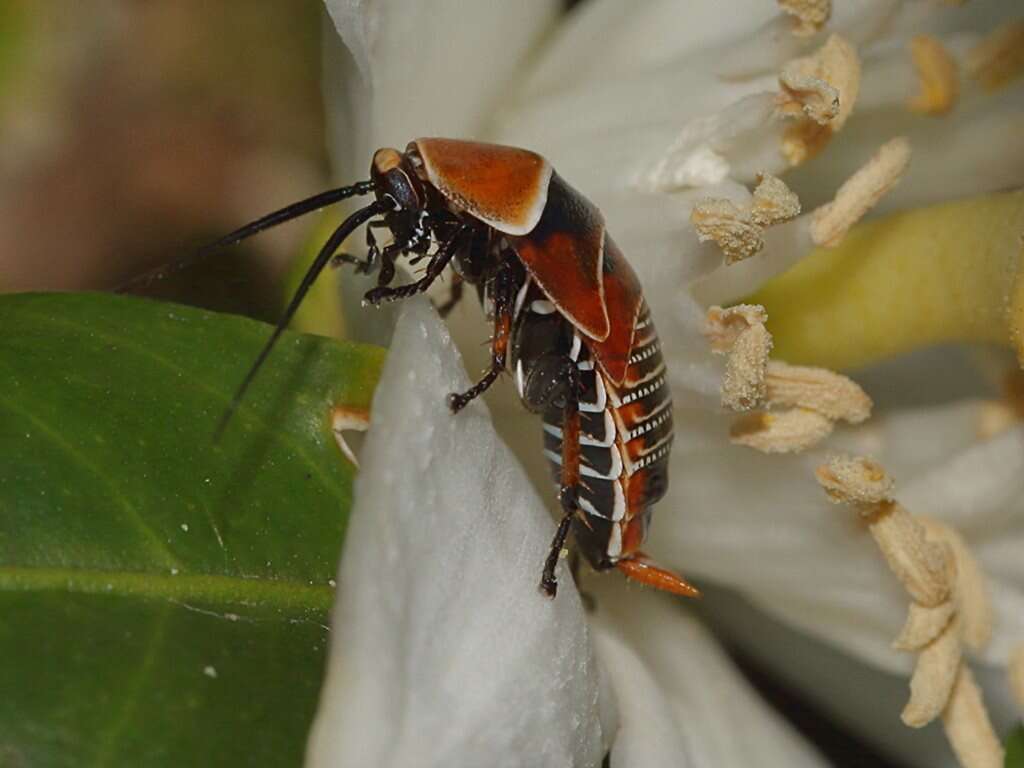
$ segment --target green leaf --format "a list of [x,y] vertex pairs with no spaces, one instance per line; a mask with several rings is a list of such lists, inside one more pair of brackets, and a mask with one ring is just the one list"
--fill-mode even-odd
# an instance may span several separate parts
[[329,416],[333,406],[368,409],[384,353],[381,349],[286,333],[218,443],[213,440],[219,417],[270,331],[268,325],[172,305],[104,295],[30,295],[0,296],[0,692],[0,766],[298,765],[318,695],[336,564],[351,501],[353,470],[335,444]]
[[1005,747],[1006,751],[1004,764],[1005,768],[1024,768],[1024,723],[1017,726],[1011,733],[1007,739]]

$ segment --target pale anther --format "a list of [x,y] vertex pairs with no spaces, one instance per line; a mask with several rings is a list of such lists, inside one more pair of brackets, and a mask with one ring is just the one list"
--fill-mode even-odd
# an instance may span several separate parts
[[766,392],[765,376],[772,344],[771,336],[762,323],[749,327],[740,333],[729,353],[721,390],[722,405],[730,410],[739,411],[747,411],[755,407],[764,400]]
[[817,479],[831,500],[837,503],[849,503],[861,505],[872,505],[892,501],[891,493],[894,483],[878,462],[864,457],[851,457],[837,456],[831,458],[826,465],[819,467],[816,472]]
[[901,715],[901,719],[908,727],[917,728],[925,726],[941,714],[948,702],[961,664],[962,654],[956,624],[958,618],[954,616],[942,633],[920,650],[914,672],[910,681],[910,697]]
[[841,129],[851,113],[859,93],[861,72],[860,61],[854,46],[841,37],[833,34],[821,48],[810,56],[793,60],[787,63],[780,74],[779,112],[783,117],[798,118],[783,133],[781,151],[790,165],[798,165],[811,157],[823,148],[833,134]]
[[1024,73],[1024,19],[1004,24],[968,51],[966,65],[971,76],[980,81],[986,88],[997,89]]
[[852,423],[861,423],[871,415],[872,401],[858,384],[847,377],[822,368],[795,366],[779,361],[769,361],[766,374],[767,402],[774,406],[798,406],[814,410],[834,421],[843,420]]
[[909,163],[910,153],[910,143],[905,137],[897,137],[882,145],[868,163],[856,172],[839,188],[833,201],[818,208],[812,215],[810,233],[815,244],[828,247],[838,245],[849,229],[868,211],[898,182]]
[[[788,453],[806,450],[827,437],[838,419],[857,424],[869,417],[872,403],[858,385],[846,377],[824,369],[794,366],[770,359],[772,339],[765,326],[767,315],[760,305],[740,305],[727,309],[715,306],[708,310],[704,333],[714,353],[728,355],[720,392],[723,407],[736,412],[752,412],[736,419],[730,429],[730,441],[767,453]],[[775,408],[770,413],[765,407]]]
[[923,114],[940,115],[947,113],[956,105],[959,89],[956,60],[936,38],[921,34],[910,41],[910,52],[919,82],[919,92],[908,101],[909,109]]
[[942,522],[923,515],[917,517],[925,527],[930,541],[942,542],[953,555],[955,575],[954,598],[961,621],[961,638],[964,644],[974,652],[981,651],[991,640],[994,621],[993,608],[986,580],[980,566],[959,532]]
[[800,213],[801,209],[799,198],[783,181],[769,174],[764,173],[758,176],[758,185],[754,188],[752,206],[750,215],[752,222],[761,227],[766,227],[792,219]]
[[832,8],[831,0],[777,0],[779,5],[782,10],[793,17],[792,34],[801,37],[809,36],[819,31],[828,21],[831,15]]
[[691,213],[691,221],[701,243],[712,240],[721,248],[726,257],[726,263],[730,264],[749,257],[762,248],[761,228],[751,221],[749,215],[730,201],[722,199],[706,199],[695,205]]
[[801,112],[819,125],[826,125],[838,116],[840,104],[839,93],[837,89],[824,80],[811,74],[805,74],[799,64],[808,60],[800,59],[790,63],[782,71],[779,79],[783,89],[779,104],[780,112],[787,116],[798,117]]
[[708,341],[712,351],[718,354],[724,354],[731,350],[740,334],[748,328],[755,325],[764,325],[767,321],[767,314],[763,306],[741,304],[726,308],[714,306],[708,309],[706,322],[703,332]]
[[906,589],[912,601],[906,622],[893,647],[919,653],[910,683],[911,695],[900,717],[908,727],[922,727],[941,715],[946,735],[963,767],[968,768],[998,768],[1002,763],[1002,749],[996,737],[974,678],[963,658],[963,645],[978,649],[986,643],[991,632],[991,608],[981,571],[960,535],[944,523],[912,515],[891,497],[892,482],[879,464],[865,458],[835,458],[817,470],[817,478],[833,501],[849,503],[868,520],[869,529],[889,566]]
[[801,452],[820,442],[830,434],[833,428],[832,421],[818,413],[807,409],[795,408],[791,410],[771,413],[759,411],[740,416],[733,423],[730,430],[730,438],[733,443],[749,447],[764,453],[794,453]]
[[952,598],[932,607],[926,607],[912,602],[909,609],[907,619],[900,633],[891,645],[894,649],[904,651],[919,651],[934,640],[946,629],[955,613],[955,606]]
[[712,239],[722,249],[728,265],[749,257],[763,248],[762,232],[764,228],[795,217],[800,211],[799,199],[782,181],[768,174],[761,174],[750,205],[742,208],[729,200],[709,198],[696,203],[691,213],[691,221],[701,243]]

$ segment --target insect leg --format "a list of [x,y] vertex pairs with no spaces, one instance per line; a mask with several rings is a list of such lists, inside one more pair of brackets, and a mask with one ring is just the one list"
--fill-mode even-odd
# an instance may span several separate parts
[[407,298],[424,291],[434,282],[455,255],[463,235],[469,231],[469,226],[459,230],[446,241],[431,259],[422,278],[412,283],[396,287],[379,286],[367,292],[364,297],[364,304],[377,305],[385,301],[393,301]]
[[497,379],[506,366],[507,355],[512,325],[515,288],[510,269],[503,266],[495,276],[491,285],[494,305],[494,328],[491,342],[492,350],[491,366],[483,378],[464,393],[453,393],[449,395],[448,404],[453,413],[457,413],[474,399],[484,393]]
[[[382,221],[370,221],[365,230],[366,234],[367,254],[366,258],[362,259],[352,254],[341,252],[335,254],[331,260],[331,268],[337,268],[345,264],[354,265],[356,273],[369,274],[377,265],[381,258],[381,253],[371,229],[378,228],[386,228],[386,223]],[[391,274],[394,270],[392,265]]]
[[455,275],[450,286],[450,294],[448,299],[442,304],[437,307],[437,311],[442,318],[446,318],[451,311],[458,303],[461,300],[465,283],[463,279],[457,275]]
[[551,545],[544,567],[540,587],[547,596],[554,597],[557,591],[557,582],[555,570],[567,537],[572,519],[578,512],[578,489],[580,477],[580,454],[579,373],[575,363],[568,359],[565,371],[568,386],[567,390],[562,429],[562,444],[561,483],[559,498],[563,513]]

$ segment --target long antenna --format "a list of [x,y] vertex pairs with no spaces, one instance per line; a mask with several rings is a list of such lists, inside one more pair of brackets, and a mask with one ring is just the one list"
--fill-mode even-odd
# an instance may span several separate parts
[[299,306],[317,278],[345,239],[359,226],[374,216],[389,210],[388,206],[378,200],[357,211],[350,216],[335,230],[322,247],[314,261],[303,277],[302,281],[278,322],[272,334],[253,363],[219,422],[215,435],[215,440],[219,440],[248,388],[283,332],[289,324]]
[[366,194],[374,190],[373,181],[363,181],[349,186],[328,190],[294,203],[264,216],[214,241],[183,257],[145,272],[130,279],[116,288],[115,293],[122,293],[137,287],[144,287],[156,280],[178,271],[221,249],[228,247],[263,231],[293,219],[354,196]]

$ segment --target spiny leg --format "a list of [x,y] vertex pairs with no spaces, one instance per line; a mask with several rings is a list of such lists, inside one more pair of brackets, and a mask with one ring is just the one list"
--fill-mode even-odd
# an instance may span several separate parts
[[557,582],[555,570],[567,537],[572,519],[578,512],[578,489],[580,478],[580,451],[579,372],[573,360],[568,360],[564,372],[568,382],[562,428],[562,444],[561,483],[559,498],[563,513],[551,545],[544,567],[540,587],[546,595],[553,598],[557,592]]
[[512,326],[515,288],[510,262],[505,262],[495,276],[491,284],[491,290],[494,306],[494,328],[491,343],[491,366],[485,375],[465,393],[451,393],[448,398],[448,404],[453,413],[457,413],[477,397],[484,393],[497,379],[505,369]]
[[377,305],[385,301],[393,301],[407,298],[425,291],[434,282],[454,256],[465,233],[471,229],[467,226],[460,229],[449,238],[432,257],[423,277],[412,283],[396,287],[390,287],[381,285],[367,292],[364,297],[364,303],[368,304]]
[[[377,264],[381,262],[382,268],[386,264],[392,264],[389,281],[394,277],[393,263],[395,258],[403,251],[404,243],[393,243],[385,247],[383,252],[377,249],[375,244],[371,247],[365,260],[347,253],[336,253],[332,259],[331,266],[336,267],[346,264],[354,264],[356,273],[369,274]],[[378,285],[381,285],[382,274],[378,278]]]
[[463,279],[457,275],[455,275],[451,284],[449,298],[437,307],[437,311],[442,318],[446,318],[448,315],[461,299],[463,295],[463,291],[465,283]]
[[[356,273],[369,274],[377,267],[381,259],[381,252],[371,229],[387,228],[387,224],[383,221],[370,221],[365,230],[367,251],[366,259],[362,259],[352,254],[341,252],[335,254],[331,260],[331,268],[337,268],[345,264],[354,265]],[[392,267],[392,276],[394,271]],[[397,250],[401,250],[400,246]]]

